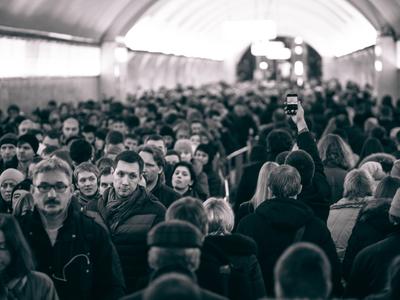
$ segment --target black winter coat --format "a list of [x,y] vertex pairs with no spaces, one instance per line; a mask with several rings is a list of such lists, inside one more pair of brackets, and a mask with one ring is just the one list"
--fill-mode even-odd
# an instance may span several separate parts
[[[229,296],[230,299],[244,299],[249,300],[262,298],[266,295],[264,283],[260,267],[257,258],[257,244],[250,238],[240,234],[232,234],[228,235],[207,235],[203,245],[200,266],[196,273],[198,280],[200,286],[206,289],[225,296]],[[238,276],[232,275],[231,280],[229,283],[228,295],[224,295],[223,284],[221,281],[220,268],[223,265],[227,265],[238,270],[236,274],[241,274]],[[240,282],[242,280],[247,282]]]
[[297,232],[301,227],[305,226],[305,230],[301,241],[314,243],[324,250],[331,263],[332,268],[333,288],[334,295],[340,295],[342,293],[340,263],[329,230],[321,220],[315,217],[312,211],[308,206],[297,199],[285,198],[274,198],[267,200],[259,205],[253,214],[251,214],[242,219],[238,226],[237,232],[247,235],[254,239],[258,247],[258,258],[263,275],[267,293],[268,296],[273,296],[274,292],[273,270],[276,263],[281,254],[293,243]]
[[118,257],[106,231],[92,219],[82,214],[74,205],[70,205],[67,218],[58,233],[56,242],[53,247],[43,226],[41,218],[37,210],[28,213],[19,219],[22,230],[32,250],[37,266],[37,270],[47,274],[53,281],[60,299],[118,299],[124,295],[124,285]]
[[306,131],[299,134],[297,138],[297,144],[300,149],[305,151],[310,154],[314,161],[315,171],[311,184],[304,186],[301,192],[297,198],[307,204],[313,211],[316,216],[326,223],[329,213],[330,207],[331,189],[324,172],[324,167],[319,155],[318,149],[315,140],[309,131]]
[[108,217],[109,211],[107,204],[110,200],[111,188],[107,189],[104,193],[98,204],[99,212],[108,227],[111,234],[112,240],[117,250],[121,263],[127,289],[128,292],[137,291],[142,283],[147,281],[148,268],[147,257],[147,234],[155,225],[164,220],[165,214],[165,207],[142,187],[138,186],[139,194],[135,199],[132,198],[125,201],[131,201],[134,206],[122,219],[118,219],[116,223],[112,223]]
[[379,200],[374,200],[369,203],[361,210],[357,221],[354,227],[351,235],[349,239],[347,248],[343,262],[343,274],[345,279],[348,279],[355,258],[362,249],[384,239],[396,229],[389,221],[388,216],[388,212],[390,208],[391,199],[377,199]]
[[397,225],[396,232],[387,237],[387,238],[364,249],[357,255],[352,268],[346,290],[345,297],[361,299],[369,295],[379,293],[385,288],[387,281],[387,271],[393,259],[400,254],[400,227]]
[[156,185],[152,191],[150,192],[167,208],[175,201],[181,197],[180,195],[171,188],[165,184],[161,182],[159,177]]

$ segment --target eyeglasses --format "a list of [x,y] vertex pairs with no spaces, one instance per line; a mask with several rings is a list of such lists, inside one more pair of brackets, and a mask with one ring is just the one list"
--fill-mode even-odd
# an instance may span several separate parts
[[48,193],[52,188],[54,189],[56,193],[64,193],[67,189],[69,186],[62,183],[57,183],[53,185],[49,184],[47,184],[33,185],[42,193]]

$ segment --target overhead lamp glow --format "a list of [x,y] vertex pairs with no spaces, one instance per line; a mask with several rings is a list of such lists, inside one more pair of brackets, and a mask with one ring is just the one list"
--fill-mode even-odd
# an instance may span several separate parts
[[383,66],[382,61],[378,60],[376,60],[374,64],[375,66],[375,70],[378,72],[382,72],[383,68]]
[[280,41],[256,41],[251,44],[251,51],[252,55],[257,56],[266,56],[272,51],[278,51],[284,48],[284,43]]
[[374,51],[375,49],[375,55],[378,57],[380,57],[382,53],[382,49],[381,46],[377,45],[376,44]]
[[295,43],[295,44],[299,45],[303,43],[303,38],[299,36],[297,36],[294,41]]
[[120,63],[124,63],[128,61],[128,51],[126,47],[118,47],[116,48],[114,53],[116,61]]
[[300,55],[303,53],[303,47],[298,45],[296,46],[295,46],[294,50],[295,54]]
[[225,39],[231,41],[243,41],[244,37],[250,41],[263,40],[274,39],[277,35],[277,27],[276,23],[272,20],[237,20],[235,21],[226,21],[222,23],[222,32]]
[[259,68],[262,70],[267,70],[268,68],[268,63],[264,61],[263,61],[259,63]]
[[297,84],[298,86],[302,86],[304,83],[304,82],[303,78],[298,78],[297,80]]
[[304,66],[302,61],[296,61],[294,65],[294,71],[295,75],[300,76],[302,76],[304,72]]
[[274,50],[270,51],[266,56],[268,59],[275,60],[285,60],[290,59],[291,55],[291,50],[288,48],[280,48],[282,49]]

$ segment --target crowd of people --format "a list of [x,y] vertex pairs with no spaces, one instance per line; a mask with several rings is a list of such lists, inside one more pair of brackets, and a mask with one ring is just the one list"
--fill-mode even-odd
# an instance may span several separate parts
[[[321,83],[310,81],[300,88],[285,82],[238,83],[231,85],[222,82],[203,86],[143,91],[123,102],[114,99],[90,100],[75,103],[59,103],[52,99],[44,106],[25,113],[14,103],[0,114],[0,299],[194,299],[400,299],[400,159],[400,101],[394,102],[390,95],[377,100],[370,86],[361,87],[349,81],[344,87],[336,79]],[[227,165],[227,156],[245,147],[248,151],[248,160],[233,181]],[[294,115],[288,114],[283,100],[288,92],[296,92],[301,100]]]

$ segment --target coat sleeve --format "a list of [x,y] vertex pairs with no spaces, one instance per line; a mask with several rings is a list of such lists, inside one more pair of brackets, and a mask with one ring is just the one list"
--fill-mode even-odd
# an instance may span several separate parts
[[368,293],[368,288],[369,280],[367,279],[368,275],[368,261],[363,253],[365,252],[360,252],[357,256],[352,267],[345,293],[345,298],[363,298],[367,296],[369,292]]
[[93,261],[94,275],[95,296],[94,299],[103,299],[112,300],[121,298],[125,293],[125,285],[119,258],[115,248],[109,236],[105,230],[97,224],[95,224],[97,233],[96,232],[96,237],[93,243],[93,251],[94,257]]
[[251,270],[250,277],[252,285],[252,293],[255,299],[259,299],[265,297],[266,295],[265,285],[260,265],[255,255],[254,257],[253,255],[251,265]]

